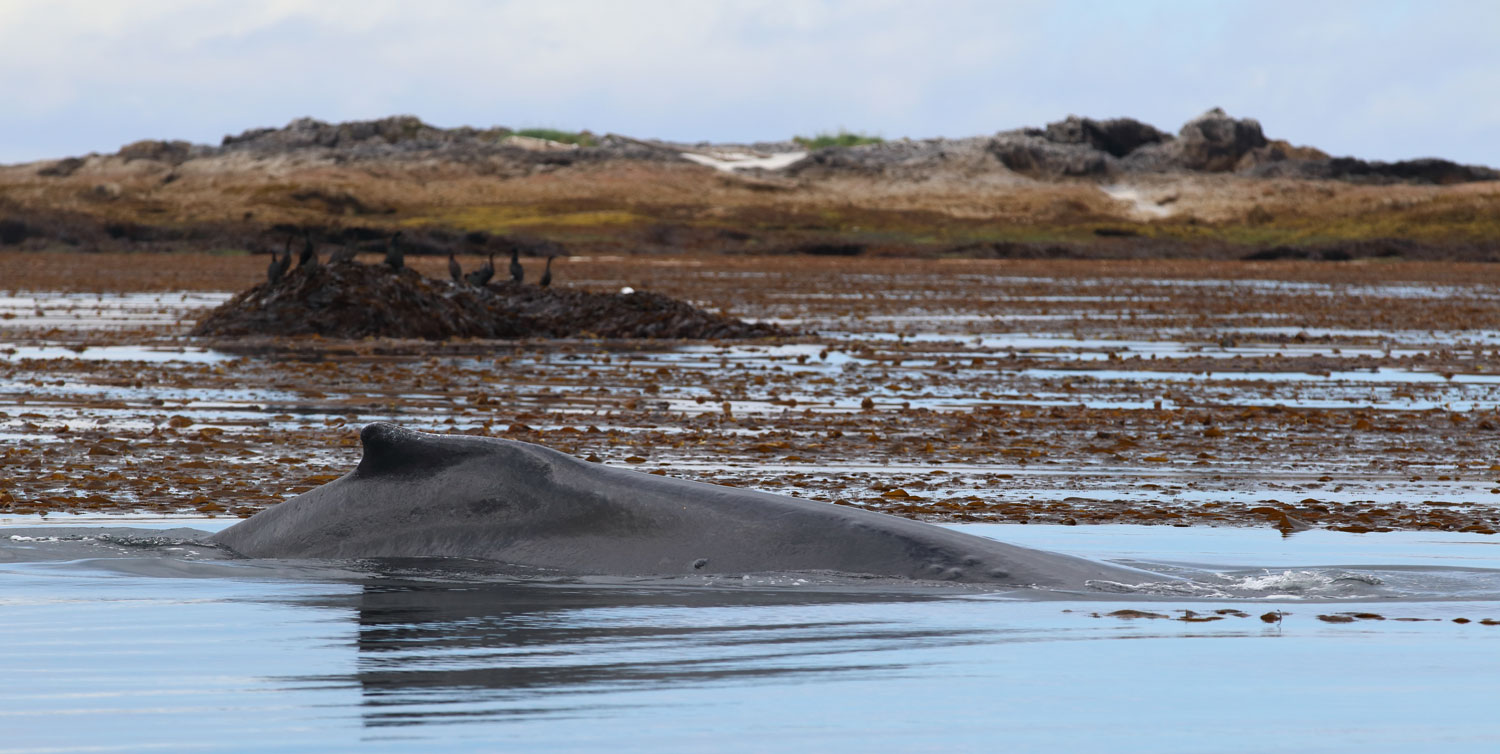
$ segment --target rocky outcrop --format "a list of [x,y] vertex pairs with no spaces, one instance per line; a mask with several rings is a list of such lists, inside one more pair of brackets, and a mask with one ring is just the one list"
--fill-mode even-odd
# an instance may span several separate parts
[[1446,160],[1430,158],[1393,162],[1366,161],[1347,157],[1325,159],[1271,159],[1259,161],[1241,171],[1249,176],[1330,180],[1339,180],[1357,183],[1405,183],[1443,185],[1480,181],[1500,180],[1500,171],[1480,166],[1463,165]]
[[865,175],[907,180],[919,180],[941,174],[970,174],[995,172],[998,165],[988,150],[989,140],[983,137],[964,139],[930,139],[920,140],[902,139],[849,147],[830,147],[818,150],[785,168],[785,174],[794,177],[824,177],[838,175]]
[[282,128],[264,128],[248,130],[236,136],[225,136],[221,145],[224,149],[266,152],[280,152],[311,148],[352,149],[360,146],[410,144],[431,148],[466,140],[477,139],[481,134],[493,141],[510,135],[510,129],[492,129],[483,133],[473,129],[456,129],[449,131],[430,126],[414,116],[404,115],[369,121],[359,121],[331,124],[311,118],[298,118]]
[[1214,108],[1184,124],[1176,137],[1144,145],[1124,157],[1119,165],[1123,171],[1133,173],[1200,172],[1221,173],[1234,171],[1248,155],[1269,145],[1258,121],[1251,119],[1235,119],[1219,108]]
[[1245,155],[1268,144],[1258,121],[1249,118],[1237,119],[1230,117],[1221,108],[1214,108],[1185,124],[1180,130],[1175,145],[1180,156],[1178,164],[1183,169],[1208,172],[1227,172],[1233,170]]
[[1047,124],[1044,133],[1046,140],[1058,144],[1085,144],[1095,150],[1105,152],[1117,158],[1124,157],[1142,146],[1170,141],[1172,137],[1150,125],[1128,118],[1117,118],[1102,121],[1070,115],[1065,120]]
[[69,157],[46,164],[37,170],[37,175],[45,177],[67,177],[72,175],[86,164],[86,159],[77,157]]
[[370,121],[358,121],[332,124],[309,118],[296,119],[285,127],[253,129],[234,136],[225,136],[220,148],[209,148],[203,156],[240,153],[265,156],[296,152],[320,153],[336,162],[425,159],[439,159],[456,162],[496,161],[524,165],[566,165],[619,159],[632,160],[675,161],[682,159],[676,151],[647,142],[611,135],[597,138],[593,146],[553,150],[536,149],[514,139],[512,129],[501,127],[482,129],[467,127],[440,129],[408,114]]
[[[1486,167],[1461,165],[1444,160],[1426,159],[1393,163],[1371,162],[1350,158],[1332,158],[1320,150],[1267,139],[1258,120],[1233,117],[1216,107],[1186,123],[1175,137],[1144,123],[1128,118],[1097,120],[1075,116],[1037,128],[1001,132],[986,140],[901,140],[848,148],[834,147],[821,150],[790,168],[790,174],[819,176],[854,173],[902,179],[926,177],[940,170],[960,170],[972,174],[999,167],[1038,180],[1078,179],[1113,180],[1132,174],[1171,173],[1235,173],[1249,176],[1299,178],[1374,183],[1411,183],[1440,184],[1500,179],[1500,172]],[[976,151],[989,154],[992,160],[978,158]]]
[[[1011,130],[989,136],[960,139],[901,139],[849,147],[830,147],[813,152],[779,174],[790,177],[876,176],[892,180],[919,181],[942,176],[1055,179],[1114,180],[1124,175],[1148,173],[1237,173],[1252,176],[1299,178],[1378,183],[1449,183],[1500,179],[1496,170],[1433,159],[1386,163],[1331,157],[1318,150],[1267,139],[1258,120],[1233,117],[1216,107],[1184,124],[1176,136],[1131,118],[1094,119],[1074,116],[1036,128]],[[592,145],[536,149],[539,140],[519,140],[510,128],[438,128],[407,114],[377,120],[331,123],[302,117],[281,128],[260,128],[225,137],[218,147],[178,141],[140,141],[122,148],[115,156],[64,159],[37,167],[39,176],[63,178],[116,158],[166,173],[164,184],[179,177],[177,167],[194,160],[216,158],[270,160],[288,154],[313,163],[443,162],[468,166],[478,174],[502,177],[522,176],[559,167],[621,160],[681,162],[682,152],[714,145],[680,146],[613,135],[591,138]],[[789,141],[745,146],[759,152],[795,151],[801,148]],[[354,214],[378,214],[381,210],[350,205]],[[331,211],[342,210],[347,199],[334,196]],[[331,204],[328,197],[314,196],[297,200]]]
[[[983,148],[1001,165],[1014,172],[1041,180],[1068,178],[1110,179],[1124,172],[1227,172],[1235,169],[1246,155],[1269,144],[1257,120],[1232,118],[1217,107],[1184,125],[1176,138],[1146,123],[1128,118],[1101,120],[1072,116],[1039,129],[1022,129],[998,133],[987,141]],[[815,165],[827,172],[850,171],[891,175],[896,165],[909,170],[931,167],[935,154],[947,158],[962,153],[964,141],[932,140],[921,142],[902,141],[822,150],[797,165],[796,175]]]
[[1083,143],[1071,142],[1056,142],[1046,137],[1027,133],[999,135],[990,142],[990,150],[1005,168],[1038,179],[1106,177],[1117,169],[1116,161],[1108,154]]
[[1173,138],[1147,124],[1127,118],[1100,121],[1072,116],[1042,129],[1021,129],[979,138],[961,139],[895,140],[852,147],[832,147],[817,151],[787,169],[790,175],[815,177],[833,174],[865,174],[900,179],[919,179],[941,173],[970,175],[1001,172],[997,167],[1042,180],[1064,178],[1104,178],[1118,171],[1117,158],[1141,147]]

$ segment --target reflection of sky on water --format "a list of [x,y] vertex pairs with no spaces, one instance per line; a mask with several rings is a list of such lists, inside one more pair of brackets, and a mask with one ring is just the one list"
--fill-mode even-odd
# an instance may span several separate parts
[[85,361],[110,361],[211,363],[234,358],[227,354],[199,348],[176,348],[133,346],[94,346],[72,347],[50,346],[19,346],[0,343],[0,359],[20,360],[25,359],[69,359]]
[[15,294],[0,293],[0,319],[7,328],[56,329],[73,331],[108,330],[135,327],[172,325],[222,303],[232,295],[225,292],[198,292],[98,294],[39,292]]
[[[954,589],[931,592],[838,585],[796,587],[698,582],[528,583],[398,569],[312,569],[141,555],[44,563],[0,558],[6,642],[0,643],[0,751],[56,747],[187,748],[198,750],[474,749],[685,752],[791,749],[992,751],[999,740],[1014,749],[1168,752],[1300,750],[1312,740],[1325,750],[1412,751],[1442,740],[1480,748],[1500,733],[1490,709],[1490,680],[1500,668],[1485,639],[1500,630],[1476,621],[1500,616],[1500,556],[1486,537],[1440,533],[1349,534],[1313,531],[1284,538],[1269,530],[969,525],[957,528],[1080,555],[1174,564],[1285,589],[1336,588],[1328,579],[1361,575],[1381,597],[1196,600],[1117,595],[1082,598]],[[1118,610],[1218,618],[1207,622],[1108,617]],[[1385,617],[1329,624],[1316,616],[1355,613]]]

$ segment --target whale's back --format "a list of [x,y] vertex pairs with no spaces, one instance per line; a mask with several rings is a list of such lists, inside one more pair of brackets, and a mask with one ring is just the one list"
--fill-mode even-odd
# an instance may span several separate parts
[[294,558],[453,557],[480,558],[583,574],[653,575],[795,571],[827,571],[885,577],[1046,586],[1082,586],[1088,579],[1143,580],[1138,572],[1078,558],[1019,547],[928,524],[860,509],[601,466],[538,445],[502,439],[417,433],[386,424],[372,424],[360,434],[365,451],[358,467],[345,477],[276,505],[218,534],[214,540],[244,556]]

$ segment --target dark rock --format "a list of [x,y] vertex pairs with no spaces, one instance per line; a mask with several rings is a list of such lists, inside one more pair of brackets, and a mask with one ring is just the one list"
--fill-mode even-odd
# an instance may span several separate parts
[[1442,159],[1432,158],[1423,158],[1391,163],[1370,163],[1375,174],[1413,183],[1447,184],[1500,179],[1500,171],[1480,166],[1463,165]]
[[1283,260],[1287,259],[1329,261],[1334,262],[1373,258],[1400,258],[1404,257],[1436,259],[1447,258],[1483,259],[1479,249],[1428,247],[1409,239],[1368,239],[1353,241],[1342,241],[1323,244],[1290,246],[1280,245],[1257,250],[1242,256],[1244,260],[1261,261]]
[[600,136],[594,146],[556,151],[529,150],[504,141],[515,132],[505,127],[478,129],[467,127],[444,129],[427,124],[415,116],[404,115],[369,121],[356,121],[333,124],[309,118],[296,119],[283,128],[258,128],[224,138],[220,147],[209,152],[219,154],[243,152],[264,156],[293,152],[312,152],[337,163],[440,158],[446,161],[469,165],[485,175],[523,175],[532,170],[617,159],[680,161],[680,155],[668,147],[612,135]]
[[1116,157],[1123,157],[1142,146],[1170,141],[1173,137],[1148,124],[1128,118],[1118,118],[1101,121],[1071,115],[1064,120],[1048,124],[1043,134],[1048,141],[1063,144],[1085,144]]
[[282,129],[264,128],[248,130],[237,136],[224,136],[221,147],[278,152],[317,147],[329,148],[350,147],[369,143],[394,144],[417,141],[437,142],[443,132],[410,115],[399,115],[376,120],[331,124],[311,118],[298,118]]
[[1247,153],[1268,144],[1258,121],[1251,119],[1234,119],[1219,108],[1214,108],[1190,121],[1182,127],[1175,145],[1180,152],[1182,167],[1192,170],[1223,172],[1233,170]]
[[1003,165],[1013,171],[1036,178],[1085,177],[1106,177],[1115,171],[1114,158],[1107,153],[1082,143],[1058,143],[1046,138],[1018,132],[998,134],[990,143],[990,151]]
[[243,292],[203,317],[191,332],[198,336],[307,335],[352,339],[366,337],[441,339],[599,336],[609,338],[744,338],[784,334],[779,328],[714,315],[665,296],[644,292],[613,294],[505,283],[481,288],[426,278],[408,267],[395,272],[383,266],[341,263],[293,269],[275,283],[263,283]]
[[152,239],[152,233],[150,228],[133,222],[123,221],[105,223],[102,227],[106,235],[113,240],[127,240],[133,242],[140,242]]
[[66,177],[70,176],[86,164],[86,159],[75,157],[69,157],[52,163],[38,170],[37,175],[45,177]]
[[1248,261],[1271,261],[1289,259],[1308,259],[1312,254],[1308,249],[1285,246],[1276,246],[1255,251],[1245,255],[1241,258]]
[[864,245],[855,243],[816,243],[797,247],[791,251],[795,253],[819,256],[857,256],[863,254],[866,250]]
[[30,235],[30,230],[24,222],[12,219],[0,220],[0,245],[12,245],[19,244]]
[[1464,165],[1441,159],[1428,158],[1390,163],[1339,157],[1320,159],[1294,159],[1266,162],[1252,166],[1245,173],[1258,177],[1270,177],[1333,180],[1339,180],[1356,183],[1379,184],[1402,183],[1444,185],[1477,181],[1500,180],[1500,171],[1481,166]]

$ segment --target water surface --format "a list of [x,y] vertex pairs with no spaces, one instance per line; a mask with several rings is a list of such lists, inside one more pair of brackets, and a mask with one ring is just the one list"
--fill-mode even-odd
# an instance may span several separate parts
[[602,580],[504,576],[462,563],[299,563],[229,560],[173,531],[100,538],[98,525],[222,527],[216,521],[101,521],[41,531],[0,528],[0,751],[172,750],[319,751],[350,749],[448,751],[925,751],[1404,751],[1489,746],[1500,732],[1493,714],[1500,628],[1479,621],[1500,618],[1500,549],[1483,536],[1415,533],[1363,535],[1318,531],[1286,538],[1261,530],[1153,527],[967,526],[968,530],[1020,544],[1266,586],[1257,596],[1210,599],[1136,593],[1054,594],[765,576],[744,580]]

